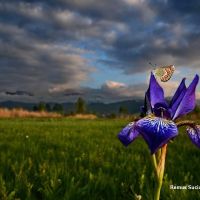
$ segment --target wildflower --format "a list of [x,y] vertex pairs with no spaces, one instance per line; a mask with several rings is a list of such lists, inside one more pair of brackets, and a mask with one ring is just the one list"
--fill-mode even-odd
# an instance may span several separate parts
[[[152,72],[151,74],[149,87],[145,95],[145,103],[142,109],[142,114],[143,118],[135,122],[129,123],[118,135],[118,137],[122,143],[126,146],[133,142],[140,134],[143,137],[152,153],[153,155],[160,148],[178,135],[178,126],[175,122],[175,120],[188,113],[192,111],[195,107],[196,100],[195,99],[195,91],[200,77],[197,74],[187,89],[185,83],[185,77],[181,82],[174,95],[170,103],[168,104],[164,97],[164,92],[162,88],[158,83]],[[187,129],[188,136],[195,145],[200,148],[200,127],[190,123]]]
[[200,126],[198,125],[193,126],[189,127],[185,130],[187,130],[188,135],[191,140],[196,146],[200,148]]

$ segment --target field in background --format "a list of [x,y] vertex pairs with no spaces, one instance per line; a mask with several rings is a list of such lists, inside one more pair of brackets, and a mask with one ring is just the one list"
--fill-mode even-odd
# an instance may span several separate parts
[[30,117],[28,118],[33,117],[44,117],[53,118],[60,117],[63,115],[54,112],[38,111],[30,111],[20,108],[6,109],[8,108],[0,108],[0,118],[10,118],[23,117],[21,118]]
[[[62,114],[56,113],[56,112],[38,111],[30,111],[20,108],[15,108],[11,109],[5,108],[0,108],[0,118],[56,118],[67,117]],[[74,115],[70,115],[66,116],[69,118],[84,119],[96,119],[97,117],[96,115],[92,114],[72,114]]]
[[[110,200],[114,199],[125,200],[134,200],[136,194],[142,195],[144,200],[152,200],[154,185],[149,151],[144,141],[140,138],[127,148],[123,147],[116,136],[123,126],[127,124],[128,120],[118,119],[114,120],[96,119],[92,120],[59,118],[49,119],[44,118],[22,119],[0,119],[0,199],[5,200],[12,200],[16,199],[27,200],[37,200],[41,199],[54,200]],[[200,150],[194,146],[186,135],[182,129],[181,132],[174,142],[169,144],[169,149],[167,157],[167,165],[163,188],[161,194],[161,200],[177,200],[200,199],[200,195],[199,190],[169,190],[170,184],[179,185],[196,185],[200,184],[200,178],[199,174],[200,168]]]

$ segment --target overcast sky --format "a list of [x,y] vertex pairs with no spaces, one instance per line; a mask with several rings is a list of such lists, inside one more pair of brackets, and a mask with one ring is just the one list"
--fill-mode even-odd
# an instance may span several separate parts
[[[200,72],[200,1],[196,0],[122,0],[59,0],[33,1],[0,0],[0,101],[8,100],[29,101],[54,101],[63,102],[72,101],[81,96],[90,101],[101,101],[108,102],[143,97],[146,90],[150,71],[154,68],[148,63],[150,62],[159,66],[164,65],[174,64],[176,68],[175,74],[170,81],[164,84],[166,96],[171,96],[183,77],[187,77],[187,84],[191,81],[195,74]],[[200,91],[198,86],[198,96]]]

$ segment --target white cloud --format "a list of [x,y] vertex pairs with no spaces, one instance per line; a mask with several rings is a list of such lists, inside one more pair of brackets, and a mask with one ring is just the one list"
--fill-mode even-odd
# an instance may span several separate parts
[[105,85],[107,87],[111,89],[122,88],[122,87],[126,87],[126,84],[120,82],[112,81],[111,82],[110,80],[106,82]]
[[159,81],[159,83],[163,89],[165,94],[165,97],[172,97],[174,94],[176,90],[180,83],[176,81],[172,81],[164,82]]
[[80,14],[73,12],[69,10],[64,10],[62,11],[58,10],[53,13],[54,17],[57,21],[59,23],[63,25],[64,26],[70,25],[71,26],[88,26],[92,24],[92,20],[90,18],[82,16]]
[[135,6],[137,6],[145,2],[145,0],[125,0],[123,1],[130,5]]

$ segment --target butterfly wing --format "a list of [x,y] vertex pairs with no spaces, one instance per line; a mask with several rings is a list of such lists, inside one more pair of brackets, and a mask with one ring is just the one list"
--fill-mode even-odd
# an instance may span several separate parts
[[167,82],[172,76],[175,70],[175,69],[174,65],[170,65],[170,66],[159,67],[155,69],[155,75],[161,78],[159,79],[163,82]]
[[160,77],[160,80],[163,82],[167,82],[169,79],[170,81],[170,79],[172,76],[175,70],[175,68],[172,64],[171,66],[166,67],[162,70],[164,70],[164,72],[163,76]]
[[161,67],[157,68],[154,70],[155,75],[159,77],[162,77],[164,74],[164,69]]

